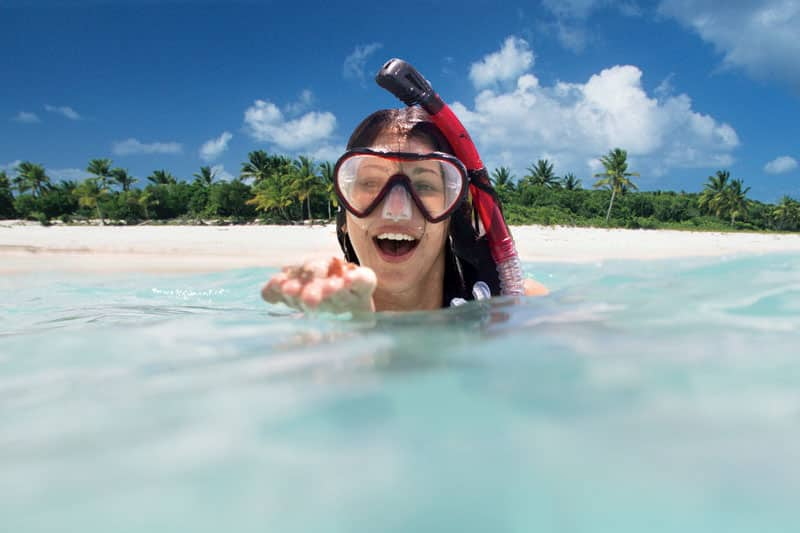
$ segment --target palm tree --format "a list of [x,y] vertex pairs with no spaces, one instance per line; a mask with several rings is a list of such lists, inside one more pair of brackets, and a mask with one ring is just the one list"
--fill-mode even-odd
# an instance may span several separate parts
[[749,201],[746,196],[751,187],[743,188],[743,180],[739,179],[733,179],[724,193],[724,204],[730,215],[731,221],[731,225],[733,226],[737,217],[741,216],[746,217]]
[[513,172],[512,174],[510,167],[502,166],[493,170],[490,179],[496,190],[514,190],[515,186],[513,179],[514,179]]
[[8,217],[12,217],[15,212],[13,201],[13,196],[11,188],[11,183],[5,170],[0,170],[0,218]]
[[242,164],[242,169],[239,173],[239,178],[243,181],[249,179],[253,179],[253,186],[268,178],[271,173],[277,170],[274,159],[274,157],[270,157],[264,150],[256,150],[247,154],[247,162]]
[[103,187],[102,179],[99,177],[94,178],[88,178],[82,182],[74,189],[74,194],[78,197],[78,202],[81,207],[95,208],[101,225],[104,225],[104,218],[100,208],[100,198],[107,194],[107,189]]
[[715,176],[709,176],[708,181],[698,201],[698,206],[701,211],[721,217],[725,209],[725,192],[729,185],[730,173],[726,170],[718,170]]
[[165,185],[176,184],[177,182],[176,178],[172,174],[167,171],[162,169],[163,170],[155,170],[151,175],[147,177],[147,180],[153,184],[158,185]]
[[0,191],[11,193],[11,182],[8,177],[6,170],[0,170]]
[[50,178],[47,175],[44,166],[27,161],[19,163],[16,169],[17,175],[13,180],[19,192],[22,193],[31,190],[34,196],[40,196],[50,182]]
[[293,187],[300,203],[306,202],[309,221],[314,221],[311,214],[310,201],[311,196],[320,189],[320,179],[316,172],[317,165],[310,157],[300,155],[293,163],[294,168],[293,179]]
[[86,170],[96,177],[94,179],[98,180],[98,186],[102,189],[107,189],[108,181],[111,176],[111,168],[112,161],[109,159],[91,159]]
[[121,186],[123,191],[125,192],[129,191],[131,186],[138,180],[132,176],[128,173],[127,169],[115,168],[110,171],[110,176],[113,181]]
[[216,176],[216,171],[211,169],[209,166],[202,166],[199,173],[192,174],[196,178],[195,181],[206,187],[210,187],[212,184]]
[[497,195],[503,203],[510,203],[513,195],[516,190],[516,186],[514,180],[514,176],[509,167],[501,166],[501,167],[494,169],[490,177],[490,180],[494,187]]
[[330,161],[325,161],[319,165],[325,195],[327,199],[328,213],[328,220],[332,220],[332,211],[331,206],[338,208],[338,198],[335,191],[334,180],[334,166]]
[[562,177],[561,183],[563,188],[567,190],[576,190],[581,189],[581,180],[576,178],[573,173],[569,173]]
[[596,188],[604,187],[612,191],[610,202],[606,217],[606,222],[608,222],[616,194],[623,194],[630,189],[637,190],[637,186],[628,178],[640,176],[635,172],[627,172],[628,167],[627,160],[627,152],[619,148],[615,148],[606,155],[601,157],[601,162],[605,169],[605,172],[596,174],[593,176],[601,178],[592,186]]
[[771,214],[775,218],[775,222],[778,229],[787,230],[796,230],[800,225],[800,203],[785,195],[777,206],[773,210]]
[[153,196],[149,190],[144,190],[139,197],[137,203],[143,208],[145,219],[150,219],[149,212],[149,207],[159,205],[159,200]]
[[294,202],[297,197],[293,184],[293,168],[287,165],[283,170],[272,174],[267,178],[263,179],[254,186],[255,196],[245,202],[249,205],[253,205],[257,211],[268,213],[272,211],[277,211],[280,217],[287,221],[291,220],[287,210]]
[[547,159],[539,159],[536,164],[528,167],[528,174],[523,178],[528,184],[543,186],[547,188],[552,188],[560,186],[558,178],[554,173],[552,164]]

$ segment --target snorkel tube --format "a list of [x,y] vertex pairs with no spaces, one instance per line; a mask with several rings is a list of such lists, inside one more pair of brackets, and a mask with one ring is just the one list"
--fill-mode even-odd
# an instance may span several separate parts
[[376,76],[376,82],[395,96],[409,106],[419,105],[431,116],[431,120],[441,131],[454,150],[456,156],[465,166],[468,172],[470,192],[480,220],[485,230],[491,254],[498,271],[502,295],[524,295],[522,270],[513,239],[510,234],[501,210],[492,193],[493,189],[486,169],[466,129],[450,108],[433,89],[431,85],[415,68],[405,61],[394,58],[385,63]]

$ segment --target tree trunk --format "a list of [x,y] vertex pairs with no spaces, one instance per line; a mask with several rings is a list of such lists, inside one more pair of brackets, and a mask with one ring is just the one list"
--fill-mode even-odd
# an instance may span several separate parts
[[608,210],[607,211],[606,219],[606,223],[608,223],[610,216],[610,214],[613,204],[615,198],[616,188],[612,188],[612,194]]
[[331,202],[330,203],[330,199],[327,203],[328,211],[328,219],[329,221],[332,220]]
[[307,197],[307,208],[309,221],[312,226],[313,224],[313,220],[311,215],[310,204],[310,193]]

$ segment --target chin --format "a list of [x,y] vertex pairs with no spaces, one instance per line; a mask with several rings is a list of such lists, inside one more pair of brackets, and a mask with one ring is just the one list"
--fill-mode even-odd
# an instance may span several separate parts
[[414,287],[418,286],[420,280],[413,278],[411,274],[415,271],[410,266],[382,265],[377,268],[373,268],[376,274],[378,281],[378,288],[390,292],[405,292]]

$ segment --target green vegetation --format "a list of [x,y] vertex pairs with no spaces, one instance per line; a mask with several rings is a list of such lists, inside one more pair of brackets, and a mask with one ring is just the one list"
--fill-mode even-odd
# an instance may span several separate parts
[[[238,177],[230,181],[219,180],[210,166],[201,167],[191,181],[178,179],[165,169],[155,170],[143,180],[144,188],[135,187],[140,182],[123,168],[114,168],[111,159],[92,159],[86,168],[91,177],[79,182],[51,179],[43,166],[29,161],[22,162],[11,172],[0,172],[0,218],[24,218],[48,223],[56,218],[64,222],[92,220],[102,223],[134,223],[175,220],[188,223],[211,219],[226,223],[263,222],[283,224],[332,219],[337,202],[333,184],[333,164],[301,156],[295,159],[258,150],[249,153]],[[605,170],[592,176],[595,180],[591,189],[583,189],[581,180],[571,172],[558,177],[552,163],[543,159],[529,166],[524,176],[518,180],[507,166],[491,171],[491,178],[510,224],[533,224],[639,228],[664,228],[697,230],[800,231],[800,202],[787,196],[774,206],[746,198],[749,190],[741,179],[732,179],[728,171],[720,170],[708,177],[701,193],[662,191],[639,191],[634,179],[640,174],[629,170],[626,150],[615,148],[599,158]]]

